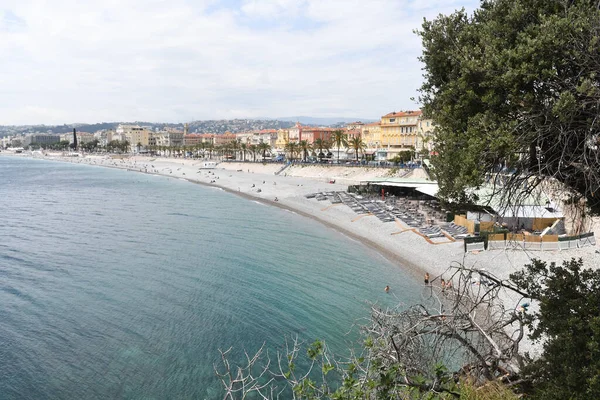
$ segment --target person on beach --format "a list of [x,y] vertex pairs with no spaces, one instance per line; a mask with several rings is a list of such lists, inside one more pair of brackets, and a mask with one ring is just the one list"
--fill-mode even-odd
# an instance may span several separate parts
[[442,277],[441,282],[441,292],[444,293],[446,289],[446,283],[444,279]]
[[386,293],[389,293],[390,287],[388,286],[386,286],[384,290],[385,290]]
[[452,281],[448,281],[447,283],[446,281],[446,289],[448,290],[452,289]]
[[425,273],[424,278],[424,283],[425,285],[429,285],[430,276],[429,273]]
[[277,202],[278,202],[278,198],[276,196],[274,201]]

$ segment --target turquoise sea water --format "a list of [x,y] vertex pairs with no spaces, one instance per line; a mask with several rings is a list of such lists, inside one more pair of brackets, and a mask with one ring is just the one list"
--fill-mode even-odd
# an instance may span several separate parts
[[[254,351],[264,344],[275,349],[283,344],[285,336],[296,335],[305,340],[323,339],[340,355],[357,334],[346,334],[357,320],[368,316],[366,301],[393,304],[398,298],[406,302],[417,301],[420,291],[419,285],[403,271],[368,248],[320,224],[287,211],[243,199],[232,194],[180,180],[103,168],[0,156],[0,203],[3,207],[0,219],[0,399],[219,398],[219,385],[212,366],[219,360],[218,348]],[[392,292],[385,295],[383,287],[390,284]]]

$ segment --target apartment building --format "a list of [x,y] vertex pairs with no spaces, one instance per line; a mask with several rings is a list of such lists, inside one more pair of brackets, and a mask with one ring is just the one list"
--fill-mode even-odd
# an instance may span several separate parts
[[217,146],[233,142],[233,141],[237,141],[237,139],[236,135],[230,132],[227,132],[223,134],[218,134],[214,135],[214,145]]
[[32,134],[26,136],[23,140],[22,147],[27,147],[31,145],[48,145],[60,142],[60,135],[40,134]]
[[110,142],[113,140],[113,136],[115,135],[115,131],[108,129],[104,130],[101,130],[94,133],[94,137],[99,141],[99,145],[101,146],[105,146]]
[[[89,143],[95,140],[96,140],[94,134],[86,132],[84,132],[76,131],[77,139],[78,144]],[[68,133],[60,134],[60,141],[67,141],[72,144],[74,142],[73,133],[71,132],[72,133]]]
[[162,131],[158,132],[155,136],[155,145],[159,146],[176,147],[180,147],[184,145],[184,132],[169,128],[166,128]]
[[283,151],[288,143],[289,143],[289,129],[280,129],[277,131],[277,135],[274,147],[279,151]]
[[382,142],[381,137],[381,121],[365,124],[362,127],[362,140],[366,145],[368,149],[374,150],[378,148]]

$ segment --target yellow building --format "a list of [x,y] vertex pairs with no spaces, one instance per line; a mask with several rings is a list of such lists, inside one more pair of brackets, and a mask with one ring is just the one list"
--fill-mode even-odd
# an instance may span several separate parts
[[362,140],[366,145],[368,149],[376,149],[380,146],[381,142],[381,126],[380,122],[375,122],[373,123],[366,124],[362,126]]
[[287,129],[279,129],[277,132],[277,138],[275,144],[275,149],[282,151],[284,150],[286,146],[289,142],[289,130]]
[[135,129],[127,133],[126,134],[127,140],[130,142],[131,146],[136,146],[140,145],[143,147],[150,145],[152,133],[146,129],[135,130]]
[[419,149],[419,144],[423,142],[419,137],[419,123],[423,113],[419,110],[417,111],[409,111],[393,112],[382,116],[380,125],[381,133],[381,141],[379,147],[385,149],[388,160],[394,157],[399,153],[411,149]]

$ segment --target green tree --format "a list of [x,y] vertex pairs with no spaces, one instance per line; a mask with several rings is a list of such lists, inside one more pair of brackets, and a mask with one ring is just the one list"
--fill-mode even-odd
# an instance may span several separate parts
[[327,141],[321,138],[316,138],[313,144],[313,148],[318,150],[319,152],[316,156],[320,159],[321,159],[326,155],[323,153],[323,149],[328,150],[330,145]]
[[401,163],[405,163],[409,161],[413,158],[415,153],[414,150],[406,150],[399,152],[391,161],[397,164]]
[[214,143],[210,142],[212,143],[206,143],[206,150],[208,150],[209,155],[209,159],[212,159],[212,155],[215,150],[215,146]]
[[432,158],[433,171],[440,186],[439,195],[446,199],[467,201],[475,199],[470,188],[477,188],[490,178],[502,183],[507,194],[524,195],[522,188],[529,192],[546,179],[557,179],[573,196],[584,198],[593,211],[600,211],[600,159],[599,155],[600,107],[600,14],[597,0],[484,0],[471,17],[463,10],[425,22],[419,32],[423,45],[422,61],[425,71],[420,100],[424,105],[424,114],[435,121],[434,139],[438,156]]
[[254,163],[256,160],[256,155],[258,151],[258,149],[257,145],[251,144],[248,149],[252,156]]
[[583,263],[581,259],[566,261],[560,266],[553,263],[549,264],[535,259],[521,271],[510,276],[517,285],[539,304],[539,309],[526,312],[526,319],[531,330],[531,338],[543,343],[543,355],[527,366],[525,373],[533,385],[535,397],[542,399],[596,399],[600,397],[600,270],[582,269]]
[[292,162],[295,158],[296,153],[300,150],[299,149],[298,143],[294,142],[288,142],[285,146],[285,151],[288,152],[289,156],[288,159]]
[[248,145],[246,143],[242,143],[240,146],[241,151],[242,155],[242,161],[246,162],[246,153],[248,150]]
[[230,142],[230,147],[232,158],[235,159],[237,158],[237,152],[239,148],[240,144],[237,140],[234,140]]
[[359,152],[363,152],[366,148],[366,144],[361,140],[363,139],[359,135],[358,137],[354,137],[349,141],[349,145],[355,152],[356,160],[358,163],[359,159]]
[[257,145],[258,152],[259,150],[261,154],[263,161],[263,163],[266,157],[266,153],[271,151],[271,147],[268,143],[264,142],[262,142]]
[[340,149],[342,146],[347,147],[348,145],[347,139],[347,135],[341,130],[335,130],[333,133],[332,140],[335,145],[336,145],[337,149],[337,161],[339,164],[340,153]]
[[85,143],[82,143],[80,147],[84,149],[86,151],[91,152],[95,150],[99,145],[99,141],[98,139],[94,139],[93,141]]
[[309,151],[312,150],[312,145],[306,140],[303,140],[298,143],[299,149],[302,153],[302,160],[305,161],[306,161],[308,154]]

